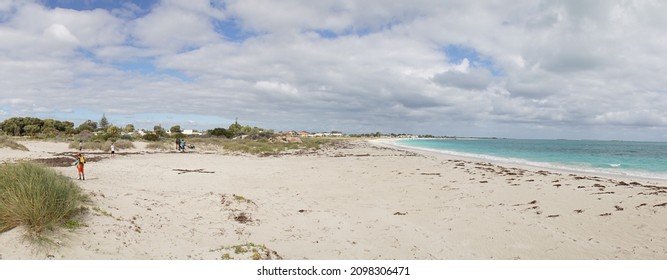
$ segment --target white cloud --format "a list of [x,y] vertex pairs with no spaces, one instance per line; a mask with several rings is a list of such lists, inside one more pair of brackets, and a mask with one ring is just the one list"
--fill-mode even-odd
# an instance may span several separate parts
[[174,52],[178,52],[185,48],[197,48],[209,43],[217,42],[220,36],[214,30],[212,20],[223,18],[222,12],[211,6],[209,1],[165,1],[154,7],[150,14],[136,20],[133,25],[132,34],[140,46],[156,49],[164,49]]
[[259,0],[234,0],[227,3],[228,10],[232,16],[237,17],[242,23],[245,28],[252,30],[271,33],[294,32],[309,30],[329,30],[335,33],[377,31],[384,27],[404,21],[409,21],[425,13],[433,13],[431,9],[438,6],[439,1],[412,1],[409,6],[399,2],[378,1],[326,0],[313,2],[306,4],[302,1],[295,0],[281,1]]
[[463,67],[455,67],[455,69],[434,75],[434,81],[439,84],[446,87],[449,86],[469,90],[483,90],[492,85],[494,79],[491,72],[485,68],[470,68],[468,65],[468,60],[464,58]]
[[292,86],[288,83],[284,83],[269,81],[260,81],[255,84],[255,88],[271,93],[276,93],[283,94],[295,97],[297,96],[299,92],[298,89]]
[[644,127],[658,127],[667,125],[667,117],[661,112],[644,110],[642,111],[623,111],[607,112],[594,116],[593,122],[597,124],[612,125],[637,126]]
[[[44,7],[33,2],[0,1],[0,103],[8,116],[39,109],[56,112],[83,108],[93,111],[131,115],[144,112],[215,115],[228,119],[239,117],[264,127],[280,129],[305,129],[334,128],[353,132],[378,131],[441,134],[458,133],[482,135],[488,130],[504,136],[564,132],[562,137],[585,138],[586,127],[617,127],[644,132],[647,126],[656,138],[667,134],[667,115],[661,106],[666,103],[667,44],[662,33],[667,23],[667,4],[660,1],[487,1],[483,3],[468,1],[268,1],[264,0],[196,1],[177,0],[157,2],[146,11],[131,3],[112,11],[101,9],[81,11]],[[468,54],[446,53],[449,45],[472,51]],[[510,130],[489,130],[495,124]],[[239,39],[228,35],[236,32],[245,34]]]
[[75,45],[79,44],[79,40],[62,24],[53,24],[44,30],[44,35],[49,38],[54,40],[71,44]]

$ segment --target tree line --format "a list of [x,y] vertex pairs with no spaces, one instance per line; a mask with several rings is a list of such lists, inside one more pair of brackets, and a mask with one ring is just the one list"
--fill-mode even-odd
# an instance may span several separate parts
[[[120,136],[122,130],[108,122],[104,115],[100,121],[100,125],[96,122],[89,120],[84,122],[75,128],[73,122],[50,119],[42,119],[31,117],[13,117],[0,122],[0,131],[7,135],[14,136],[42,136],[47,138],[62,135],[68,136],[78,134],[85,132],[102,132],[114,136]],[[134,131],[134,126],[129,124],[125,130]]]
[[[104,140],[120,138],[123,132],[128,133],[136,132],[133,124],[128,124],[121,128],[116,126],[109,122],[104,114],[99,122],[87,120],[75,127],[73,122],[50,119],[42,119],[31,117],[13,117],[0,122],[0,134],[4,134],[12,136],[26,136],[52,138],[58,136],[67,136],[96,133],[96,138],[101,138]],[[236,121],[227,128],[214,128],[206,131],[207,135],[219,137],[233,138],[245,135],[254,139],[261,138],[267,138],[274,135],[274,130],[248,126],[243,126]],[[155,125],[152,132],[148,133],[143,137],[145,140],[154,141],[164,137],[170,137],[181,138],[186,136],[182,132],[180,125],[174,125],[168,131],[160,125]]]
[[38,134],[51,135],[64,134],[68,135],[77,133],[77,131],[74,127],[74,122],[62,121],[51,119],[42,119],[31,117],[13,117],[0,123],[0,128],[5,134],[15,136],[37,136]]

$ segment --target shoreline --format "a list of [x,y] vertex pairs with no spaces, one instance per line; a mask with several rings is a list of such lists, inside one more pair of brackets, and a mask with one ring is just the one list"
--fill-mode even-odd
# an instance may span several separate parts
[[480,154],[474,154],[452,151],[447,151],[402,145],[395,142],[405,139],[373,139],[369,142],[388,146],[399,149],[404,149],[409,151],[425,153],[430,155],[448,157],[474,161],[485,162],[517,168],[522,168],[530,170],[535,170],[544,169],[552,172],[571,173],[579,174],[589,176],[596,176],[612,178],[619,180],[635,180],[649,182],[653,184],[667,184],[667,174],[643,172],[639,174],[630,174],[625,172],[634,172],[629,170],[618,170],[618,172],[613,172],[613,170],[597,169],[591,167],[590,169],[579,169],[565,165],[557,165],[545,162],[534,162],[529,160],[505,158]]

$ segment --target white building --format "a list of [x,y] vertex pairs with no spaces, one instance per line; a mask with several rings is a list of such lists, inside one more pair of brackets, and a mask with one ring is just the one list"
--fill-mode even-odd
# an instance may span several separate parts
[[202,133],[191,129],[187,129],[182,131],[182,134],[187,135],[202,135]]

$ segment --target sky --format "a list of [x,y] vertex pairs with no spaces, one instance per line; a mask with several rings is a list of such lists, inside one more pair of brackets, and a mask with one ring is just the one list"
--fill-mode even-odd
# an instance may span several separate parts
[[0,0],[0,120],[23,115],[73,121],[76,125],[88,119],[99,121],[103,113],[111,123],[121,126],[130,123],[139,128],[179,125],[184,129],[205,129],[230,126],[236,119],[243,125],[282,130],[369,132],[522,138],[588,139],[667,141],[667,16],[667,1],[548,0],[482,1],[418,0],[399,1],[367,0],[168,0],[156,1],[70,0]]

